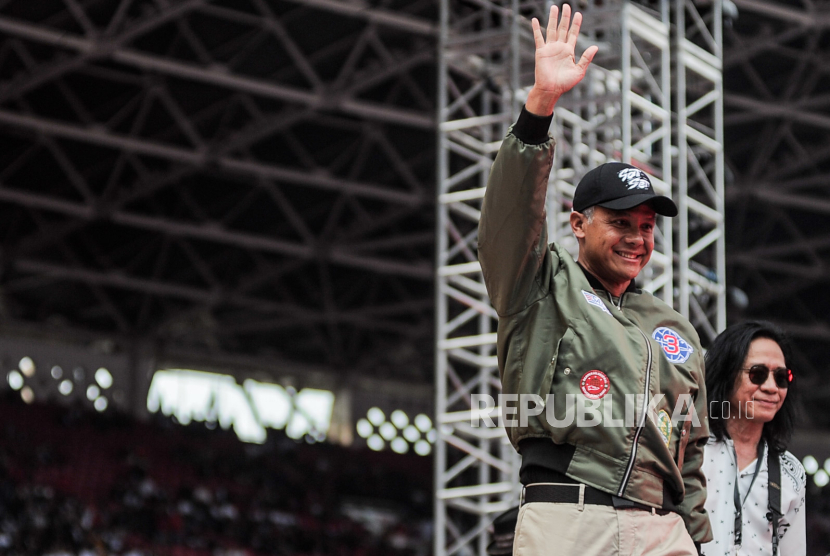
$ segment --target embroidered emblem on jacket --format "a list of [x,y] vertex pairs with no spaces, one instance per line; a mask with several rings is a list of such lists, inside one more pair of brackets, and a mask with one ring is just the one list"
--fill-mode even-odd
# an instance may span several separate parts
[[671,363],[677,364],[681,364],[686,362],[694,350],[691,345],[676,332],[668,327],[660,327],[655,329],[652,335],[653,339],[660,343],[666,356]]
[[594,306],[599,308],[609,315],[613,315],[612,314],[602,301],[596,294],[582,290],[583,295],[588,303]]
[[670,417],[666,410],[660,410],[657,415],[657,421],[656,423],[662,439],[666,446],[668,447],[671,440],[672,430],[672,425]]
[[585,373],[581,379],[580,384],[582,393],[589,399],[596,400],[601,398],[610,390],[610,382],[608,376],[603,372],[599,370],[592,370]]

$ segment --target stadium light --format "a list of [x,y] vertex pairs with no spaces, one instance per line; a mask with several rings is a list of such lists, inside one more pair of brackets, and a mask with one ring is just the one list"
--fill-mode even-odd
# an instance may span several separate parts
[[388,441],[392,441],[396,437],[397,431],[393,425],[389,422],[385,422],[381,424],[379,430],[380,434],[384,439]]
[[420,433],[416,427],[412,425],[408,425],[403,431],[403,437],[411,443],[417,442],[420,438]]
[[399,409],[392,412],[390,419],[393,425],[400,430],[403,430],[409,423],[409,419],[405,412]]
[[367,439],[367,444],[369,448],[375,451],[382,451],[385,445],[384,441],[381,437],[376,434],[374,434]]
[[25,403],[30,404],[34,402],[35,396],[34,392],[30,386],[24,386],[21,390],[21,397]]
[[59,392],[64,396],[68,396],[73,390],[74,386],[71,380],[66,379],[61,382],[58,387]]
[[34,362],[30,357],[26,356],[19,361],[18,366],[21,372],[27,377],[32,377],[35,373],[36,370]]
[[431,445],[426,440],[420,440],[415,443],[414,448],[415,453],[419,455],[424,456],[429,455],[431,451]]
[[8,373],[7,378],[8,383],[10,387],[14,390],[19,390],[23,387],[24,383],[24,379],[22,375],[17,370],[13,370]]
[[409,449],[409,445],[404,439],[400,437],[395,437],[392,441],[390,445],[393,451],[399,454],[405,454]]
[[429,432],[432,427],[432,421],[426,414],[420,414],[415,417],[414,422],[415,426],[423,433]]
[[372,407],[367,412],[366,416],[356,421],[355,428],[358,436],[366,439],[368,448],[376,451],[380,451],[386,448],[387,444],[395,452],[399,454],[406,454],[411,448],[417,455],[424,456],[429,455],[432,450],[431,443],[435,443],[436,433],[433,427],[432,421],[426,414],[418,414],[411,420],[404,410],[398,409],[391,412],[388,421],[384,412],[378,407]]
[[817,472],[819,468],[819,464],[815,457],[811,455],[806,455],[803,460],[802,463],[805,469],[806,473],[811,475]]
[[111,387],[113,383],[113,378],[111,374],[107,369],[102,367],[97,370],[95,374],[95,379],[99,386],[103,389],[107,389]]
[[368,420],[374,425],[379,427],[385,420],[385,415],[382,410],[376,407],[373,407],[368,410],[367,415]]
[[373,428],[371,423],[367,419],[361,418],[356,424],[356,429],[359,436],[363,438],[369,438],[373,433]]

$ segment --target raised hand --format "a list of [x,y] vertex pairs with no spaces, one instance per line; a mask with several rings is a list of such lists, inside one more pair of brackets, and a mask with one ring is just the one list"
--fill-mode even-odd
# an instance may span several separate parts
[[582,21],[582,13],[576,12],[571,23],[571,8],[566,3],[562,8],[562,16],[559,20],[559,8],[555,4],[551,7],[549,20],[545,38],[542,34],[539,21],[535,18],[531,20],[536,47],[535,60],[535,83],[528,96],[526,106],[527,110],[536,115],[550,115],[558,98],[582,80],[587,69],[598,49],[595,45],[586,49],[577,63],[575,59],[575,47]]

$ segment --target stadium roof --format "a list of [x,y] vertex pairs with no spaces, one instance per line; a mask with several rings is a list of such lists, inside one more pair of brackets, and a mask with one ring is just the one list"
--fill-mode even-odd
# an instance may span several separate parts
[[[244,0],[162,2],[146,0],[4,0],[0,5],[0,226],[3,270],[0,280],[0,324],[7,333],[34,330],[79,342],[101,335],[122,343],[149,342],[167,359],[268,366],[277,360],[343,373],[422,383],[433,381],[433,293],[437,1],[433,0]],[[728,278],[731,289],[730,321],[759,316],[783,323],[797,340],[797,364],[814,424],[830,424],[830,413],[819,401],[828,396],[830,284],[830,116],[830,3],[726,1],[725,70]]]

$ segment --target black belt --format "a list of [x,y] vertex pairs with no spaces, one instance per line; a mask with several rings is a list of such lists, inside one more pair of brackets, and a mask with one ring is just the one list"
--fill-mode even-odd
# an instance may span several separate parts
[[[579,504],[580,484],[530,484],[525,487],[523,504],[536,502]],[[619,509],[639,509],[655,513],[659,515],[669,515],[670,510],[656,508],[643,504],[618,497],[601,491],[588,485],[584,485],[584,493],[583,504],[610,506]]]

